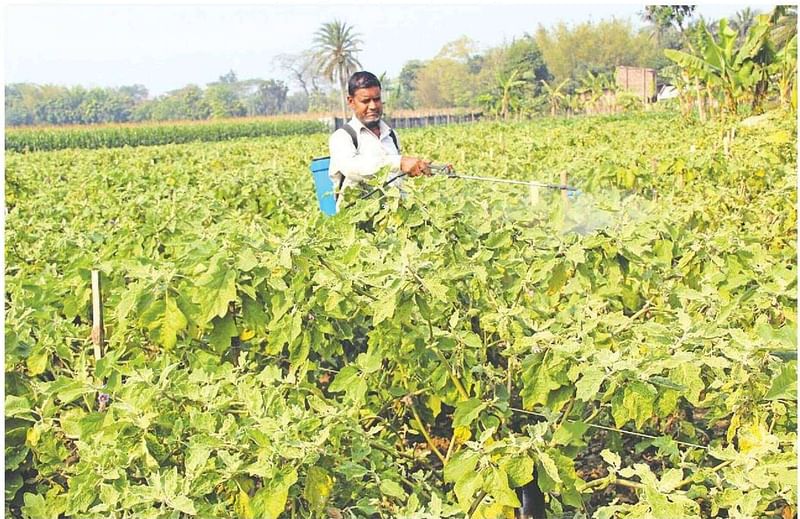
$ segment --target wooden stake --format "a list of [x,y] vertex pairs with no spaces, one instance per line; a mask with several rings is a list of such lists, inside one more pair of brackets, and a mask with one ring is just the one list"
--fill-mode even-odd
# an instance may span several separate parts
[[91,274],[92,288],[92,329],[91,336],[93,344],[95,360],[99,361],[103,355],[104,333],[102,301],[100,272],[97,270],[92,270]]
[[[562,170],[560,174],[560,182],[562,186],[566,186],[567,184],[567,174],[566,170]],[[562,199],[563,200],[565,204],[569,202],[568,195],[568,193],[566,189],[562,189],[561,191]]]
[[539,187],[532,184],[530,186],[530,201],[531,205],[535,207],[537,204],[538,206],[539,198]]

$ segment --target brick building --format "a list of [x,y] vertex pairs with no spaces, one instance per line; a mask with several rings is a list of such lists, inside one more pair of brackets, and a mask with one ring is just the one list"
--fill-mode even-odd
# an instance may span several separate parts
[[617,66],[615,74],[615,80],[617,85],[622,89],[633,93],[639,96],[644,103],[651,103],[656,101],[657,90],[656,87],[656,73],[655,69],[625,66]]

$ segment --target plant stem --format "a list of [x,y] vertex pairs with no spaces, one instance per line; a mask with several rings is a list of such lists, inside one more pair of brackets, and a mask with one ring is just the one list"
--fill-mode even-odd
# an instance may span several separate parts
[[[469,396],[463,385],[453,371],[452,366],[442,352],[432,346],[431,346],[431,348],[440,360],[446,365],[448,373],[458,392],[463,400],[467,400]],[[426,320],[429,328],[429,340],[432,345],[434,340],[432,323],[426,316]]]
[[455,429],[451,437],[447,452],[445,456],[445,464],[449,460],[452,453],[454,449],[455,440],[456,436]]
[[649,300],[640,310],[636,312],[631,316],[627,322],[619,326],[614,333],[617,334],[627,329],[629,325],[639,317],[646,312],[651,309],[651,305]]
[[575,396],[573,395],[568,403],[564,412],[563,413],[561,418],[556,426],[553,431],[553,437],[550,442],[550,445],[553,446],[555,445],[555,437],[556,433],[563,425],[567,420],[567,418],[572,410],[575,402]]
[[577,488],[578,492],[581,493],[589,489],[597,487],[605,488],[607,485],[614,484],[635,489],[643,489],[644,485],[640,483],[622,478],[611,479],[611,475],[591,481]]
[[488,492],[481,490],[478,494],[476,498],[471,505],[467,515],[467,519],[471,519],[480,504],[486,496]]
[[[712,472],[716,472],[721,469],[733,463],[733,460],[729,460],[721,463],[712,468]],[[691,476],[684,479],[676,485],[676,489],[680,488],[690,483],[691,483]]]
[[434,444],[431,437],[426,428],[419,415],[413,402],[410,404],[410,408],[417,424],[429,447],[432,451],[440,460],[445,465],[446,459],[439,450]]

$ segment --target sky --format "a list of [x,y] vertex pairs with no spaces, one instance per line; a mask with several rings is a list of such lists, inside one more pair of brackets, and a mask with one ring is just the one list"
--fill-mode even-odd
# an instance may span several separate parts
[[[152,3],[7,3],[4,10],[4,83],[27,82],[92,87],[115,87],[142,83],[153,96],[191,84],[203,86],[233,69],[239,79],[289,79],[273,58],[279,54],[300,52],[313,46],[314,33],[323,23],[338,19],[354,26],[363,42],[359,58],[364,70],[396,76],[409,59],[431,59],[445,44],[466,34],[483,50],[536,31],[540,24],[548,28],[561,21],[571,24],[615,18],[642,25],[639,14],[646,4],[632,3],[465,3],[443,2],[388,3],[373,1],[347,5],[339,3],[295,4],[288,3],[220,5],[204,3],[175,3],[168,5]],[[712,19],[731,15],[745,7],[766,11],[772,5],[704,3],[697,8],[697,13]]]

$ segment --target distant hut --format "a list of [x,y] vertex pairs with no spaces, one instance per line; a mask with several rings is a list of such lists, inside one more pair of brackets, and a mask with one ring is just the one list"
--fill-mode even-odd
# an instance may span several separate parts
[[623,90],[630,92],[640,97],[644,103],[652,103],[656,101],[656,73],[655,69],[626,66],[617,66],[615,74],[616,84]]

